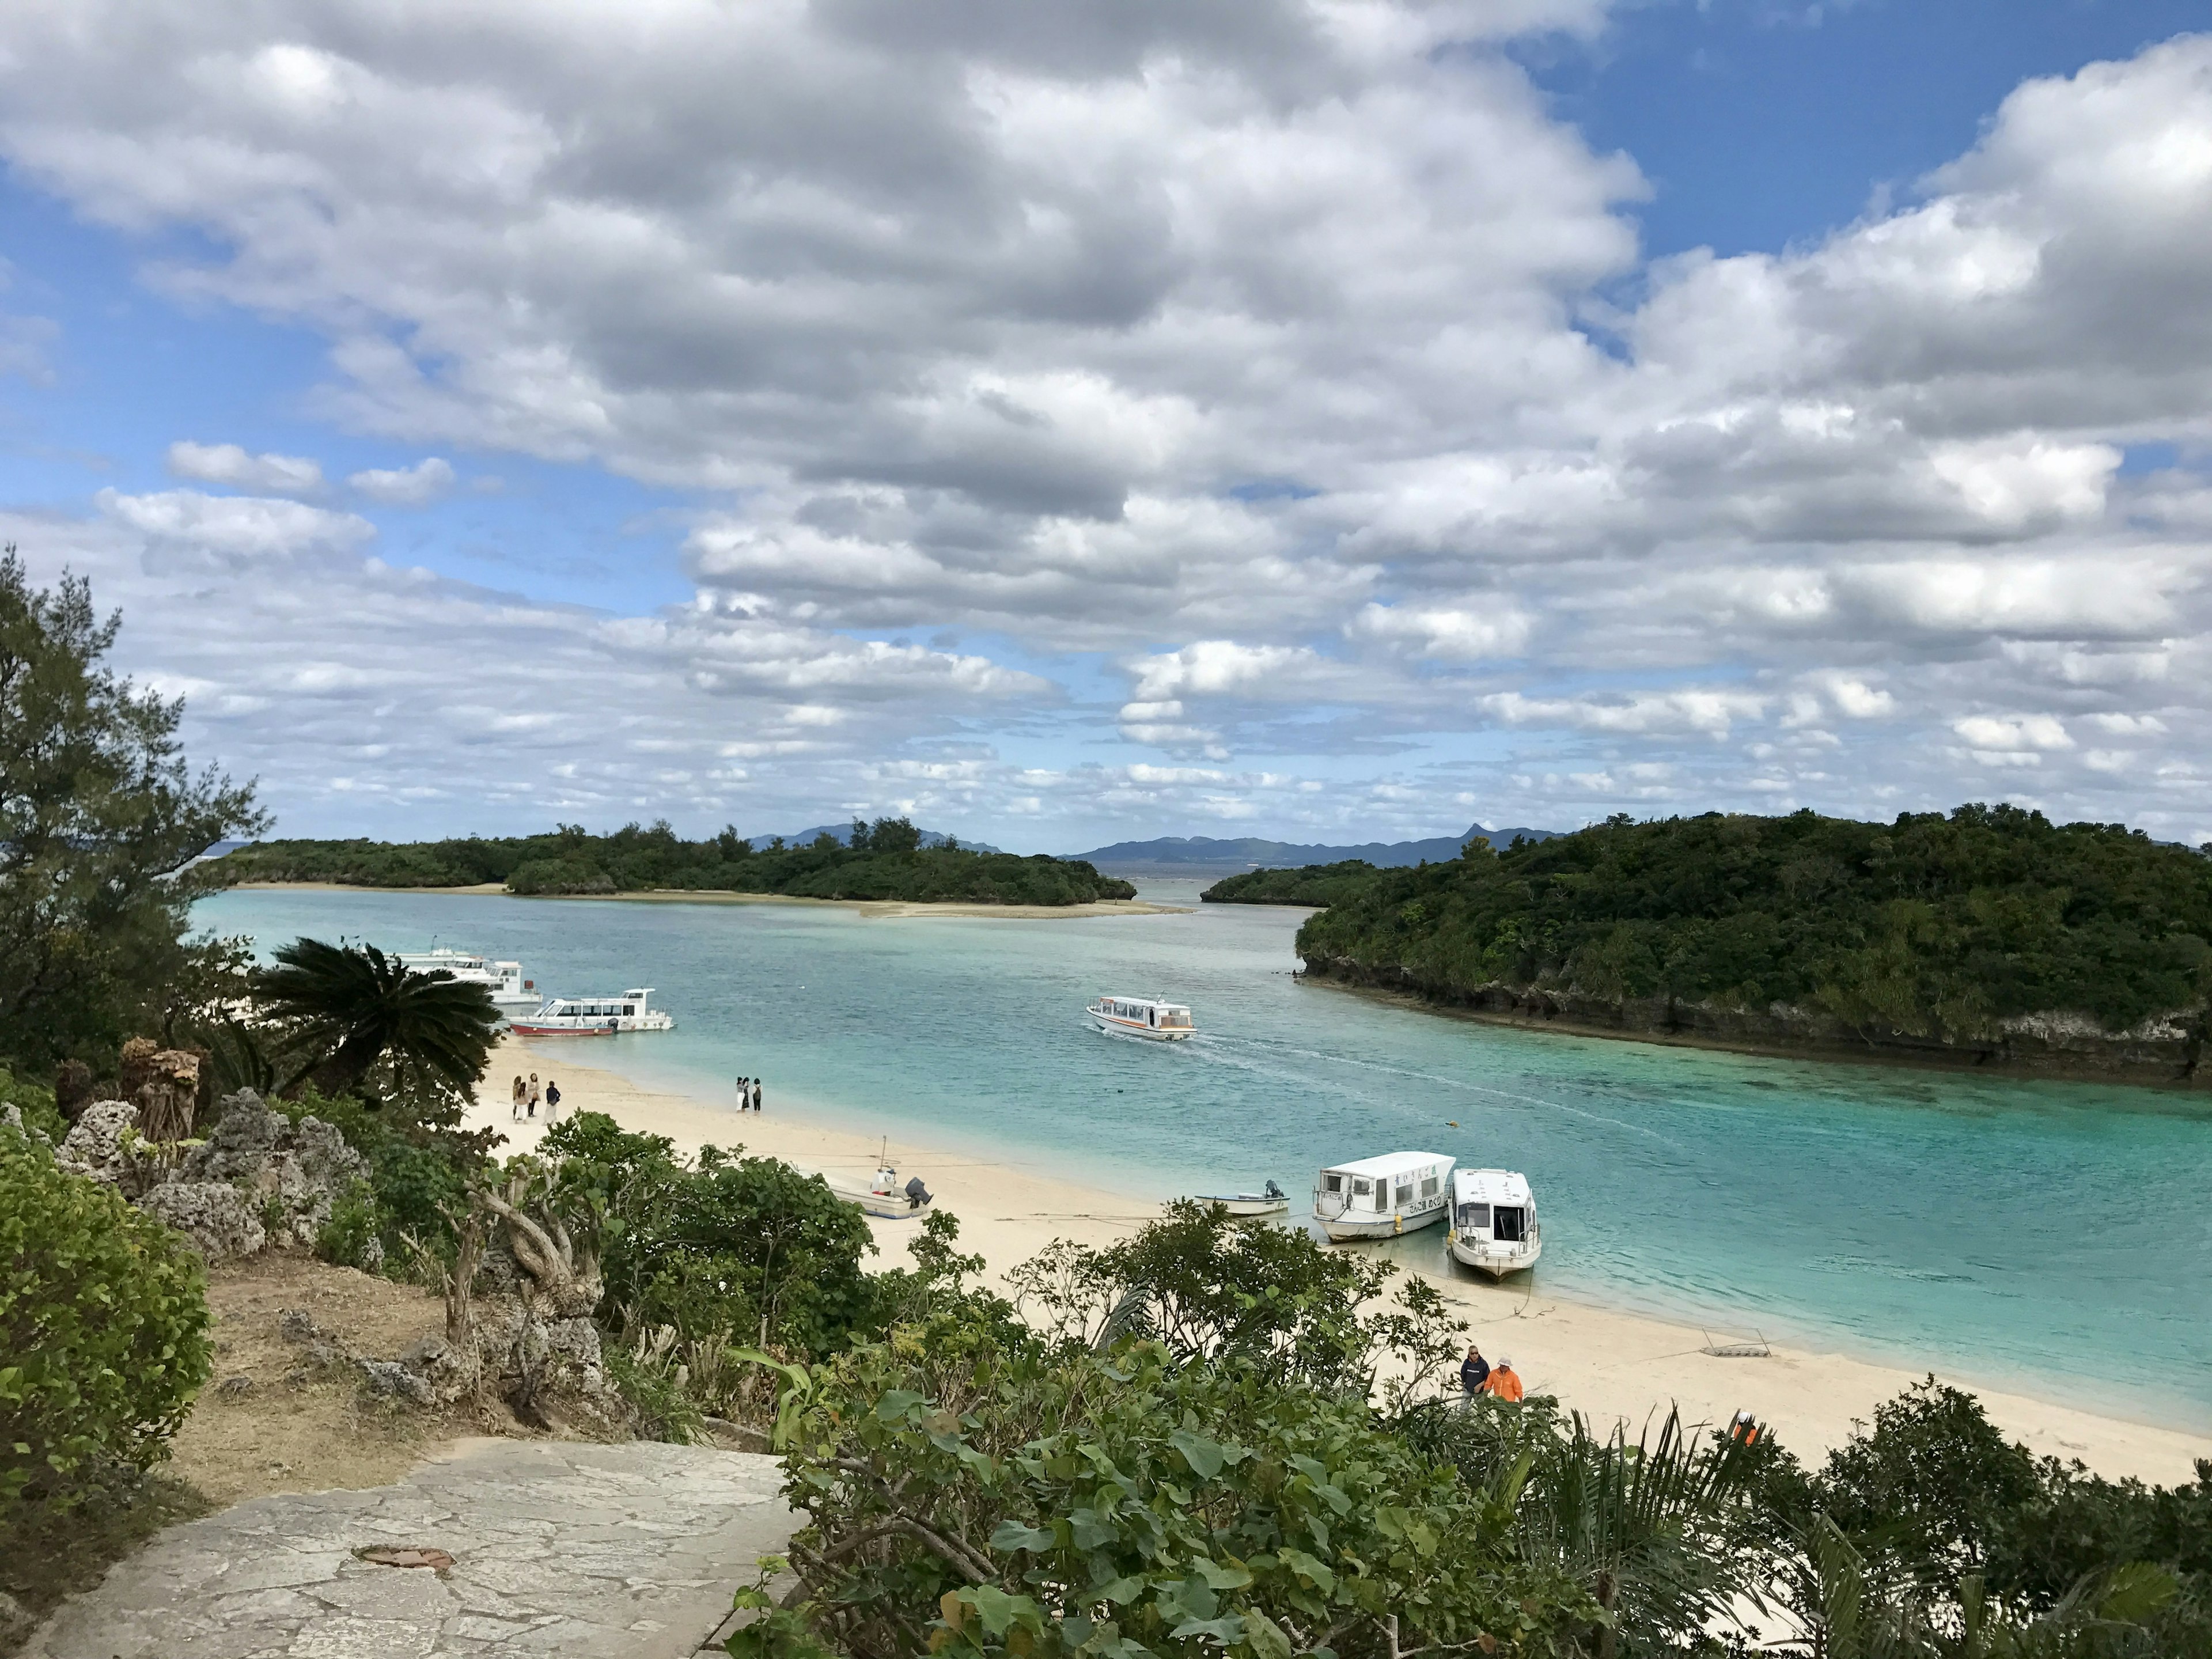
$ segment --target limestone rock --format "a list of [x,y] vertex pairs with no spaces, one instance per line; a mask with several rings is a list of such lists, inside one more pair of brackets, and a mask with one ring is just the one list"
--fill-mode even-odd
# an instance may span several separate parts
[[149,1160],[139,1148],[137,1108],[127,1102],[109,1100],[91,1103],[83,1108],[57,1153],[57,1163],[70,1171],[122,1188],[127,1196],[140,1189],[149,1177]]
[[310,1115],[295,1127],[249,1089],[222,1097],[216,1122],[205,1143],[190,1151],[179,1172],[187,1181],[222,1182],[240,1188],[258,1210],[281,1214],[277,1241],[311,1246],[338,1197],[368,1174],[368,1160],[345,1143],[337,1128]]
[[155,1185],[137,1200],[141,1210],[186,1236],[209,1262],[213,1263],[258,1254],[266,1247],[269,1240],[253,1206],[238,1188],[224,1182],[181,1180]]

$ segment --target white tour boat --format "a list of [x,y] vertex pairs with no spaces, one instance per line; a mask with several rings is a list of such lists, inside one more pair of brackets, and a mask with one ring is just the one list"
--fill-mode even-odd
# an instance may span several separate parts
[[1194,1195],[1199,1203],[1222,1206],[1231,1216],[1242,1218],[1261,1218],[1288,1213],[1289,1199],[1274,1181],[1269,1180],[1261,1193],[1205,1194]]
[[426,951],[398,953],[398,960],[409,970],[421,972],[443,971],[461,982],[483,985],[490,993],[493,1003],[504,1014],[535,1011],[544,1000],[532,980],[524,979],[520,962],[492,959],[480,954],[441,946]]
[[1447,1249],[1455,1259],[1496,1279],[1534,1266],[1540,1253],[1540,1236],[1532,1190],[1524,1174],[1496,1169],[1458,1170],[1452,1178],[1451,1223]]
[[864,1184],[840,1176],[825,1175],[822,1177],[836,1198],[861,1208],[866,1215],[886,1219],[916,1219],[927,1212],[935,1200],[919,1176],[909,1177],[902,1186],[896,1170],[885,1160],[880,1161],[872,1178]]
[[1315,1216],[1330,1239],[1340,1242],[1395,1236],[1430,1226],[1446,1218],[1446,1189],[1455,1160],[1446,1155],[1421,1152],[1401,1152],[1322,1169],[1315,1190]]
[[533,1015],[514,1017],[510,1023],[514,1033],[526,1036],[581,1035],[611,1035],[619,1031],[664,1031],[674,1028],[672,1015],[647,1006],[651,987],[624,991],[620,997],[547,999]]
[[1189,1038],[1194,1032],[1188,1007],[1156,999],[1100,996],[1087,1006],[1086,1013],[1100,1030],[1157,1041],[1177,1041]]

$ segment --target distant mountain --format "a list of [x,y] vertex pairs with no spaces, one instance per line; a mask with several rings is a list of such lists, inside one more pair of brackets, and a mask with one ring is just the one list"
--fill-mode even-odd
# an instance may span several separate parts
[[[851,825],[849,821],[842,823],[820,825],[782,836],[786,847],[805,847],[823,834],[829,835],[841,846],[849,844]],[[939,846],[954,838],[942,832],[925,830],[921,832],[921,845],[926,848]],[[997,853],[1003,850],[989,844],[963,839],[959,844],[969,850],[984,853]],[[766,849],[773,838],[768,836],[752,836],[750,844],[757,850]]]
[[1565,832],[1510,827],[1487,830],[1478,823],[1460,836],[1389,843],[1373,842],[1357,845],[1296,844],[1257,838],[1165,837],[1143,842],[1127,842],[1065,856],[1086,860],[1103,871],[1200,876],[1260,867],[1288,868],[1362,859],[1380,867],[1410,866],[1426,861],[1440,862],[1456,858],[1467,839],[1483,835],[1501,850],[1517,836],[1534,842],[1551,839]]

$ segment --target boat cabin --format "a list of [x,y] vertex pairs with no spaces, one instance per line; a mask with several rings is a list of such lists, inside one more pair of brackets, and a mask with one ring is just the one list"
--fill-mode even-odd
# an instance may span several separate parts
[[1442,1220],[1454,1160],[1446,1154],[1405,1151],[1325,1168],[1320,1172],[1315,1193],[1315,1214],[1333,1237],[1401,1231]]
[[1156,1030],[1192,1030],[1192,1018],[1188,1006],[1152,1000],[1102,997],[1097,1006],[1099,1011],[1116,1019]]

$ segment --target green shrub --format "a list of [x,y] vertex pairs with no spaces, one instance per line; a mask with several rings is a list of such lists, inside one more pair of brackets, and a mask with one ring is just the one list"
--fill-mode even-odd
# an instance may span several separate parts
[[1366,1654],[1437,1647],[1494,1654],[1551,1651],[1565,1632],[1596,1619],[1595,1605],[1563,1576],[1516,1558],[1510,1507],[1476,1494],[1376,1424],[1364,1402],[1199,1364],[1176,1366],[1158,1344],[1126,1342],[1104,1357],[1000,1344],[971,1325],[943,1319],[842,1356],[821,1370],[791,1430],[787,1498],[811,1517],[790,1548],[819,1630],[855,1659],[932,1652],[1045,1658],[1080,1650],[1108,1659],[1227,1652],[1237,1659],[1281,1659],[1316,1650]]
[[65,1137],[69,1126],[56,1107],[53,1090],[20,1081],[6,1070],[0,1070],[0,1109],[12,1105],[20,1110],[26,1130],[44,1133],[57,1145]]
[[27,1496],[67,1501],[70,1487],[116,1465],[143,1468],[158,1460],[210,1368],[208,1316],[200,1261],[181,1237],[131,1208],[113,1189],[60,1170],[49,1152],[12,1130],[0,1130],[0,1503]]
[[318,1231],[314,1249],[320,1260],[362,1270],[380,1267],[386,1258],[380,1239],[379,1218],[374,1188],[367,1182],[356,1181],[334,1201],[329,1218]]

